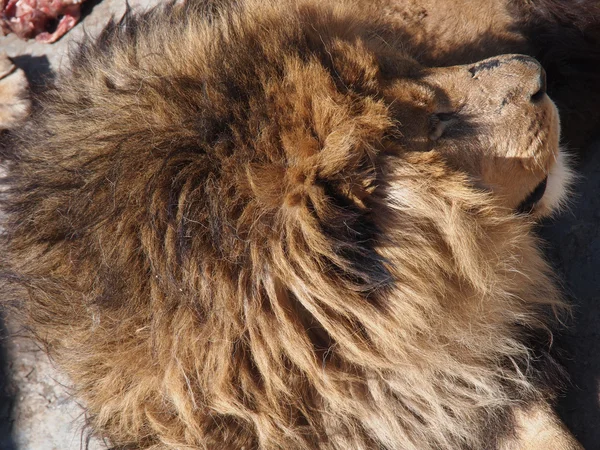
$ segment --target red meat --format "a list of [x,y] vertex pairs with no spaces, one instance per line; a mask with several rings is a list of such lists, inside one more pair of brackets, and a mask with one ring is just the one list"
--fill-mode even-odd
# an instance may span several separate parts
[[[55,42],[73,27],[80,18],[80,8],[84,0],[0,0],[0,24],[3,34],[13,32],[21,38],[26,39],[35,37],[37,41],[48,43]],[[56,23],[55,30],[49,30]]]

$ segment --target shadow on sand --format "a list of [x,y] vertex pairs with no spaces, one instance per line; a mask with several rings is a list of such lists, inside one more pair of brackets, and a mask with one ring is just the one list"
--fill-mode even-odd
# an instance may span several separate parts
[[578,438],[587,450],[600,449],[600,407],[598,395],[598,376],[600,372],[600,141],[581,156],[578,171],[580,177],[574,189],[575,195],[570,210],[542,227],[541,234],[549,242],[548,255],[553,262],[564,284],[564,289],[573,306],[573,319],[569,327],[557,337],[556,344],[563,357],[562,361],[570,375],[571,381],[558,405],[559,412],[566,424]]
[[10,378],[10,364],[7,356],[6,347],[6,340],[7,332],[4,323],[4,319],[0,310],[0,449],[5,450],[16,450],[17,448],[12,436],[13,420],[13,411],[15,404],[15,390]]

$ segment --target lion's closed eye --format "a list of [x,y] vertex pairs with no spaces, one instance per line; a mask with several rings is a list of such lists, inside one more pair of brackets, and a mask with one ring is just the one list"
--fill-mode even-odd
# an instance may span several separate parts
[[449,112],[442,112],[440,113],[436,113],[431,115],[429,120],[430,126],[429,139],[434,141],[439,139],[444,133],[447,128],[458,121],[455,113]]

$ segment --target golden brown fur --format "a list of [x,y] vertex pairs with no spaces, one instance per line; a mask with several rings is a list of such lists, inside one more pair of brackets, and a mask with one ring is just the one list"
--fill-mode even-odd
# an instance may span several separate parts
[[[532,60],[515,54],[446,69],[424,68],[412,58],[410,46],[395,38],[399,24],[385,16],[367,21],[352,2],[249,2],[218,10],[194,1],[184,8],[170,7],[109,27],[96,44],[84,44],[73,65],[40,100],[43,114],[35,114],[6,147],[11,188],[7,196],[2,279],[4,300],[22,311],[23,320],[70,378],[88,410],[93,430],[120,448],[293,449],[482,449],[521,439],[520,408],[539,404],[548,423],[555,421],[545,406],[553,395],[545,380],[553,363],[547,352],[552,310],[563,306],[532,231],[532,216],[513,211],[558,163],[558,116],[552,103],[541,91],[540,67]],[[534,213],[546,214],[562,200],[559,193],[550,204],[540,203]],[[439,128],[450,112],[455,123]]]

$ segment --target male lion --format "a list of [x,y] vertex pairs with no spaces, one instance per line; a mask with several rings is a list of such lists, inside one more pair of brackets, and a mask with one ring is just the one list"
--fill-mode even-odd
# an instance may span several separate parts
[[546,93],[545,73],[536,59],[518,54],[507,54],[461,65],[437,68],[421,62],[442,56],[425,53],[400,17],[376,2],[292,0],[248,0],[223,7],[199,1],[165,7],[109,26],[95,43],[83,43],[72,65],[38,101],[38,109],[5,147],[8,173],[2,259],[3,301],[19,310],[25,323],[72,380],[87,409],[92,429],[118,448],[293,449],[579,449],[550,408],[555,364],[548,352],[552,317],[564,306],[531,229],[535,218],[549,214],[562,203],[570,173],[560,148],[558,111]]

